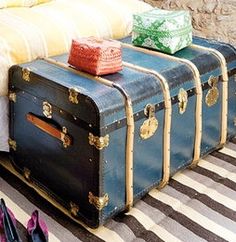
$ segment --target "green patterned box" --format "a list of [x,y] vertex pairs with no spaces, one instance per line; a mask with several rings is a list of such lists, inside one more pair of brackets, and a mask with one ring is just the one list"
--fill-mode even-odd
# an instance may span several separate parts
[[180,11],[168,11],[155,8],[149,11],[139,14],[135,14],[133,18],[133,24],[132,41],[134,45],[146,47],[159,50],[168,53],[173,54],[179,50],[184,48],[188,46],[192,43],[192,26],[190,12],[182,10]]

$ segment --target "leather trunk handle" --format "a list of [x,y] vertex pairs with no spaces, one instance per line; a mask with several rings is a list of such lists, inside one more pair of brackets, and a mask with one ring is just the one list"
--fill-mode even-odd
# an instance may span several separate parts
[[62,130],[62,131],[56,128],[50,124],[34,115],[32,113],[28,113],[26,116],[28,122],[32,123],[35,126],[44,132],[61,141],[62,141],[64,147],[66,148],[72,145],[72,138],[65,132],[67,131]]

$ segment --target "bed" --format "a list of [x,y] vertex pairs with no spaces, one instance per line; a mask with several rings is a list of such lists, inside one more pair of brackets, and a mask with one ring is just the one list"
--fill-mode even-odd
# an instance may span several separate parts
[[2,0],[0,3],[0,151],[8,151],[8,102],[7,98],[8,90],[8,71],[11,65],[28,62],[38,57],[58,55],[69,51],[71,40],[81,36],[93,36],[109,38],[122,38],[130,33],[132,25],[132,13],[145,11],[151,8],[151,6],[141,1],[135,0],[49,0]]

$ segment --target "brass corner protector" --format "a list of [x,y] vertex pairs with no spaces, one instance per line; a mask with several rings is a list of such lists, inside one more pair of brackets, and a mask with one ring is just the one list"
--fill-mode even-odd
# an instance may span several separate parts
[[46,101],[44,102],[43,103],[43,112],[44,116],[46,116],[48,118],[52,118],[52,113],[53,113],[52,109],[52,105]]
[[99,150],[105,149],[104,148],[109,146],[109,135],[107,135],[103,137],[99,137],[95,136],[91,133],[89,133],[89,138],[88,136],[89,142],[89,144],[94,146]]
[[178,94],[179,106],[179,112],[180,114],[184,114],[187,108],[188,99],[188,95],[187,91],[182,88],[181,87]]
[[97,210],[101,211],[103,208],[107,206],[109,201],[109,197],[107,193],[102,197],[98,197],[94,196],[92,192],[89,192],[88,199],[89,197],[89,203],[95,206]]
[[11,92],[10,90],[9,95],[10,96],[8,96],[10,101],[14,102],[15,104],[16,100],[16,93],[15,92]]
[[17,145],[16,141],[9,138],[8,141],[9,147],[15,151],[17,150]]
[[22,79],[27,82],[30,82],[30,69],[28,68],[22,68]]
[[79,210],[79,206],[76,204],[72,202],[70,202],[70,212],[72,216],[77,217],[78,215]]
[[76,88],[70,88],[69,91],[69,101],[74,104],[78,104],[79,102],[78,98],[79,92],[80,91]]

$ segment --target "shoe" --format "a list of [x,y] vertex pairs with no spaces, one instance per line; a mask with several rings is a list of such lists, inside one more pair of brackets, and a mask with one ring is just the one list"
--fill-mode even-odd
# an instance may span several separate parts
[[48,230],[46,225],[44,221],[40,219],[39,218],[39,214],[37,210],[35,210],[32,214],[31,218],[28,222],[27,227],[28,234],[28,238],[30,242],[48,242]]
[[0,242],[22,242],[17,232],[16,227],[16,220],[12,212],[7,208],[4,200],[2,198],[0,201]]

